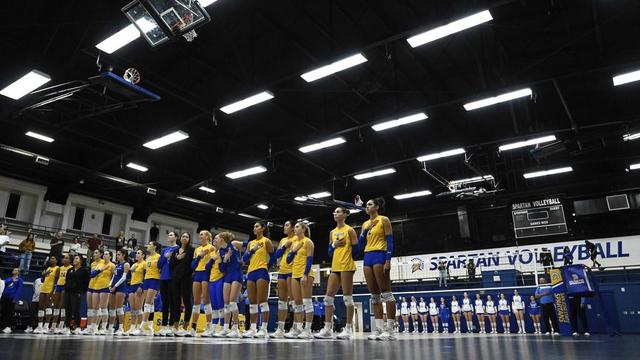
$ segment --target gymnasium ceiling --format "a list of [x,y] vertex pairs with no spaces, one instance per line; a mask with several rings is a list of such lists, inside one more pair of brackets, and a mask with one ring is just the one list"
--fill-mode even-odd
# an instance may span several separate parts
[[[460,201],[429,196],[399,201],[393,195],[427,189],[436,194],[447,189],[427,174],[416,157],[462,147],[479,173],[494,175],[501,191],[492,197],[496,202],[540,194],[582,191],[607,191],[620,186],[635,187],[639,176],[624,169],[640,159],[640,145],[622,141],[622,135],[640,128],[637,102],[640,95],[640,83],[613,87],[613,75],[640,69],[640,3],[636,1],[584,0],[459,1],[413,0],[374,1],[220,0],[207,7],[213,21],[196,30],[199,36],[190,44],[183,40],[152,49],[141,38],[110,54],[102,53],[94,46],[129,23],[119,9],[127,3],[111,1],[17,2],[2,2],[0,89],[34,68],[52,76],[50,85],[86,79],[111,66],[118,75],[131,66],[141,71],[143,86],[161,95],[162,100],[115,112],[80,117],[74,113],[75,95],[36,110],[20,111],[33,100],[29,96],[17,101],[0,96],[0,144],[51,158],[49,166],[36,165],[33,158],[0,149],[0,174],[47,185],[50,200],[62,201],[69,192],[91,195],[135,206],[137,219],[158,211],[248,232],[252,220],[233,213],[241,212],[278,222],[288,218],[310,217],[312,221],[331,222],[330,210],[293,203],[293,197],[327,190],[338,200],[351,201],[357,193],[363,197],[384,196],[388,201],[388,216],[401,217],[417,212],[455,206]],[[412,49],[406,38],[488,8],[493,21]],[[369,61],[309,84],[299,76],[303,73],[360,51]],[[428,162],[428,168],[448,180],[475,177],[460,155]],[[549,153],[534,158],[530,153],[532,147],[499,152],[498,145],[553,134],[558,140]],[[462,104],[521,88],[531,88],[533,96],[467,112]],[[219,111],[222,106],[264,90],[274,93],[275,99],[229,115]],[[373,132],[370,125],[418,112],[428,114],[427,120],[381,132]],[[187,132],[189,139],[158,150],[145,149],[141,144],[176,130]],[[341,135],[347,143],[304,155],[298,147]],[[572,165],[573,173],[526,180],[523,173]],[[266,167],[268,172],[233,181],[224,174],[258,165]],[[353,174],[392,167],[397,173],[358,181]],[[56,138],[51,144],[25,136],[26,131],[34,131]],[[150,169],[142,173],[123,166],[131,161]],[[138,185],[118,183],[100,176],[105,174],[128,180]],[[177,198],[185,196],[211,204],[197,204]],[[202,185],[216,190],[213,195],[197,189]],[[146,187],[157,189],[157,195],[146,194]],[[268,211],[256,208],[259,203],[269,205]],[[224,214],[215,213],[215,207],[225,208]]]

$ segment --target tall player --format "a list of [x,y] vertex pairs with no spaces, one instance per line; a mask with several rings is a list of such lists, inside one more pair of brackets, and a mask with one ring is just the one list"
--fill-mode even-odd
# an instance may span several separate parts
[[284,338],[285,332],[285,324],[288,311],[288,301],[290,297],[292,266],[286,260],[292,245],[295,239],[294,228],[295,221],[289,220],[284,223],[283,229],[286,237],[282,238],[275,253],[275,256],[278,261],[279,268],[277,290],[279,300],[278,301],[278,329],[270,336],[274,338]]
[[490,333],[493,334],[497,334],[496,315],[497,311],[493,300],[491,295],[487,295],[487,299],[485,304],[486,316],[487,317],[489,318],[490,322]]
[[524,303],[521,298],[517,290],[514,289],[514,294],[512,298],[512,309],[517,321],[518,327],[518,334],[525,334],[524,313]]
[[498,306],[498,311],[503,327],[503,334],[510,334],[510,307],[504,293],[500,293],[499,297]]
[[[363,269],[368,288],[371,295],[375,319],[375,330],[368,338],[372,340],[395,340],[395,299],[391,291],[390,273],[393,250],[393,236],[391,223],[388,218],[379,214],[384,210],[384,198],[375,198],[366,202],[366,211],[370,218],[362,224],[362,232],[359,238],[359,247],[364,249],[364,263]],[[386,327],[383,318],[382,306],[383,301],[387,309],[387,322]]]
[[54,329],[55,327],[56,319],[58,326],[53,332],[57,334],[62,334],[70,331],[64,328],[66,317],[66,313],[64,301],[64,294],[66,282],[66,277],[68,270],[74,266],[70,264],[71,260],[69,255],[64,255],[62,258],[62,264],[59,268],[59,276],[55,287],[54,300],[54,316],[52,320]]
[[54,256],[49,256],[49,265],[42,273],[43,281],[40,293],[40,298],[38,304],[39,309],[38,314],[39,326],[32,332],[35,334],[45,334],[50,332],[49,325],[53,313],[52,309],[54,288],[55,280],[58,276],[59,268],[57,265],[57,258]]
[[344,303],[347,309],[346,325],[342,331],[338,336],[339,339],[350,339],[352,335],[352,323],[354,311],[354,304],[352,295],[353,289],[353,276],[356,269],[355,263],[353,259],[354,247],[357,251],[358,240],[357,235],[354,229],[345,223],[346,219],[349,214],[348,210],[342,207],[338,207],[332,212],[337,226],[330,232],[329,247],[328,251],[332,261],[331,273],[328,280],[326,294],[324,298],[325,310],[325,327],[314,337],[318,338],[333,338],[333,316],[335,307],[334,302],[334,298],[340,288],[342,287]]
[[192,308],[192,316],[191,321],[192,327],[188,336],[196,337],[198,320],[200,315],[200,306],[203,305],[205,316],[207,320],[207,327],[202,334],[205,338],[213,334],[213,327],[211,323],[212,309],[208,289],[209,274],[206,269],[211,258],[211,254],[216,249],[211,245],[212,235],[208,230],[203,230],[199,232],[199,245],[194,251],[194,256],[192,262],[192,268],[194,269],[193,282],[193,294],[194,304]]
[[[310,231],[308,225],[302,222],[297,222],[294,228],[296,239],[288,256],[287,261],[292,264],[292,293],[295,301],[294,320],[294,326],[285,336],[289,338],[313,339],[311,328],[313,320],[314,312],[312,300],[312,287],[314,278],[316,275],[312,269],[314,250],[314,244],[310,238]],[[303,319],[306,327],[302,329]]]
[[422,332],[423,334],[427,334],[427,307],[423,297],[419,297],[418,311],[419,313],[422,326]]
[[152,320],[155,312],[155,298],[160,288],[160,268],[158,264],[160,256],[158,253],[159,249],[159,244],[154,241],[150,241],[146,246],[147,255],[146,257],[145,274],[143,282],[144,298],[144,302],[141,327],[140,328],[144,333],[145,324],[148,324],[148,331],[144,334],[148,336],[155,336],[154,324],[153,320],[149,322],[149,317],[151,314]]
[[131,317],[129,329],[127,333],[129,335],[141,335],[143,330],[139,328],[142,321],[142,312],[144,300],[144,293],[142,288],[146,266],[145,257],[145,252],[141,249],[136,251],[136,261],[130,268],[131,276],[130,285],[128,290],[129,294],[128,298],[129,298],[130,311]]
[[[237,302],[242,286],[243,275],[241,266],[240,251],[242,248],[242,243],[234,240],[233,234],[227,232],[223,232],[216,235],[214,239],[214,245],[218,250],[218,254],[221,259],[221,263],[219,264],[220,270],[224,275],[223,279],[224,323],[222,331],[215,333],[215,337],[239,338],[241,336],[238,327],[238,309]],[[233,322],[233,327],[230,326]]]
[[460,311],[460,306],[457,300],[456,296],[452,296],[451,305],[451,311],[454,322],[455,330],[454,329],[453,333],[461,334],[460,327],[460,320],[461,316]]
[[103,253],[101,265],[96,270],[92,270],[90,275],[96,278],[94,285],[95,289],[94,293],[92,295],[94,305],[98,303],[98,308],[97,319],[94,328],[99,326],[97,334],[106,336],[109,311],[108,312],[109,296],[109,285],[115,269],[115,264],[112,263],[112,253],[107,250]]
[[[124,330],[124,308],[123,308],[125,296],[128,292],[127,280],[129,277],[130,266],[128,259],[127,251],[122,248],[116,251],[116,260],[117,264],[114,271],[109,290],[111,294],[109,301],[109,333],[118,336],[125,335]],[[114,324],[117,316],[119,328],[114,332]]]
[[485,310],[485,308],[484,303],[482,299],[480,294],[478,293],[476,296],[474,307],[476,316],[479,324],[479,333],[483,335],[486,331]]
[[97,274],[102,265],[103,261],[102,257],[104,252],[100,249],[93,250],[92,259],[90,266],[90,279],[88,287],[87,300],[87,325],[85,329],[82,333],[84,335],[93,335],[96,330],[99,305],[99,295],[94,303],[94,293],[98,292],[95,286],[97,279]]
[[[269,315],[268,295],[270,279],[268,271],[268,266],[270,259],[270,255],[274,250],[272,242],[268,237],[269,231],[265,223],[260,222],[256,222],[253,228],[253,232],[256,238],[247,244],[247,250],[243,257],[243,263],[248,264],[247,277],[247,290],[250,303],[250,329],[243,334],[243,337],[250,337],[269,338],[267,330]],[[257,330],[258,314],[258,307],[260,310],[262,321],[262,327]]]

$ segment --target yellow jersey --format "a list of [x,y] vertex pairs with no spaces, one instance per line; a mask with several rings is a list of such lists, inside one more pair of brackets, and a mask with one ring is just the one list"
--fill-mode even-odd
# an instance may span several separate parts
[[[197,247],[194,251],[194,257],[201,257],[195,269],[195,271],[204,271],[206,270],[206,266],[211,258],[211,255],[215,250],[214,246],[210,244],[208,244],[201,246]],[[200,253],[204,251],[206,249],[210,250],[209,251],[206,255],[200,256]]]
[[156,255],[147,256],[146,260],[146,270],[144,279],[160,279],[160,268],[156,265],[158,265],[158,260],[160,259],[160,255],[158,254],[154,254]]
[[337,272],[346,272],[355,271],[356,269],[355,261],[353,260],[352,249],[352,245],[349,233],[352,228],[348,225],[344,225],[344,226],[333,229],[330,236],[331,242],[336,241],[345,240],[345,245],[337,247],[334,250],[332,260],[332,271]]
[[53,292],[54,288],[55,280],[58,275],[59,267],[57,266],[50,267],[47,268],[47,270],[48,274],[44,277],[44,281],[43,281],[41,289],[41,293],[50,294]]
[[[103,260],[101,259],[92,262],[90,266],[90,271],[93,272],[93,271],[98,269],[103,263]],[[97,289],[95,286],[95,284],[97,280],[97,276],[95,277],[90,278],[89,287],[89,289],[93,289],[93,290]]]
[[137,285],[143,282],[146,267],[146,263],[147,262],[143,261],[141,262],[137,262],[132,266],[136,267],[131,272],[131,276],[130,285]]
[[[307,253],[307,247],[306,249],[307,242],[311,242],[313,241],[305,236],[302,240],[298,239],[291,245],[293,249],[300,247],[297,252],[292,263],[292,278],[300,278],[304,276],[304,272],[306,267]],[[314,271],[312,268],[307,277],[315,277]]]
[[108,288],[110,284],[116,266],[113,262],[106,263],[103,261],[100,267],[98,267],[103,269],[95,278],[96,278],[94,285],[97,290]]
[[279,267],[279,273],[282,274],[291,274],[292,272],[292,265],[287,263],[286,259],[296,239],[295,235],[290,237],[288,237],[281,239],[281,240],[278,247],[282,247],[284,243],[288,240],[291,240],[291,244],[286,248],[285,249],[280,260]]
[[209,281],[212,282],[219,280],[224,277],[224,273],[220,270],[219,265],[221,261],[221,259],[218,253],[214,252],[212,257],[213,263],[210,274]]
[[64,286],[66,283],[66,277],[68,270],[72,268],[74,266],[70,265],[63,266],[65,265],[59,267],[59,274],[57,284],[59,286]]
[[253,240],[248,243],[247,247],[247,251],[256,250],[250,258],[248,269],[248,273],[260,269],[268,269],[269,259],[270,261],[270,255],[267,250],[267,246],[266,243],[272,241],[264,236],[259,239]]
[[[373,220],[378,220],[378,223],[369,230],[367,234],[366,243],[365,247],[364,252],[379,251],[387,251],[387,246],[385,238],[385,233],[382,218],[380,215]],[[370,224],[372,220],[366,220],[361,228],[366,228]]]

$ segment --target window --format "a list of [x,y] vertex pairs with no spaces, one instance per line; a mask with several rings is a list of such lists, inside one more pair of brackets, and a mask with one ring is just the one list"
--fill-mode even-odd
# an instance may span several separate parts
[[19,193],[10,193],[6,211],[6,217],[15,219],[17,215],[19,205],[21,196]]
[[74,219],[72,228],[76,230],[82,230],[83,221],[85,209],[80,207],[76,207]]
[[104,234],[110,234],[110,230],[112,219],[112,214],[108,213],[105,213],[103,219],[102,229],[101,233]]

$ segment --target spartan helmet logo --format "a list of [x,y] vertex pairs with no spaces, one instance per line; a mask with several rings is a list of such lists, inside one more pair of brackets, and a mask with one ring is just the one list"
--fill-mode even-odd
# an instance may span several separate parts
[[425,265],[424,261],[420,258],[413,258],[411,261],[411,266],[412,264],[411,271],[413,273],[415,273],[417,271],[423,271],[425,266]]
[[575,273],[571,274],[571,276],[572,280],[576,281],[580,280],[580,277],[576,274]]

